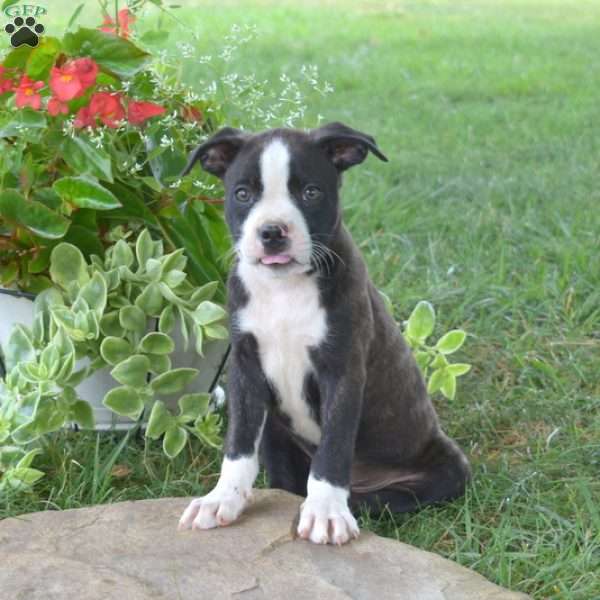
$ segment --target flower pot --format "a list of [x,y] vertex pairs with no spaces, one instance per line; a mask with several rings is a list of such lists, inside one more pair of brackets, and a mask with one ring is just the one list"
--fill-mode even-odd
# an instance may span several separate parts
[[[228,344],[225,340],[205,344],[205,357],[199,357],[191,346],[186,350],[177,322],[172,335],[175,342],[175,350],[171,356],[173,368],[190,367],[199,369],[200,373],[184,392],[213,392],[226,360],[228,351]],[[129,418],[117,415],[103,405],[102,401],[106,393],[118,384],[110,375],[110,366],[95,372],[76,387],[78,396],[90,403],[94,412],[96,430],[129,429],[136,423]],[[8,340],[14,325],[21,323],[28,327],[32,326],[34,314],[34,295],[0,287],[0,347],[4,347]],[[177,401],[181,394],[160,397],[171,408],[176,409]],[[87,359],[82,359],[75,364],[77,369],[85,367]],[[5,375],[4,363],[0,354],[0,377]],[[156,322],[148,330],[156,330]]]

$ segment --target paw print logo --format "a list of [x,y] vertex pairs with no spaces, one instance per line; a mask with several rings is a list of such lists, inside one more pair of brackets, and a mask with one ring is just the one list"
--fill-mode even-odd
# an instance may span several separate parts
[[7,34],[11,35],[10,42],[13,47],[17,48],[23,45],[28,45],[35,48],[39,42],[39,37],[44,33],[45,29],[43,25],[36,22],[35,18],[30,16],[24,19],[18,15],[13,21],[5,26],[5,30]]

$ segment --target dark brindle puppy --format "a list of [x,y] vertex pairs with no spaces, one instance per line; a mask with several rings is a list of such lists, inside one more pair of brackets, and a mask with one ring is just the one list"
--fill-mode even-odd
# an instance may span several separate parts
[[364,161],[369,151],[385,161],[373,138],[336,122],[308,133],[281,128],[254,135],[226,128],[195,150],[187,170],[199,159],[205,170],[224,179],[226,194],[225,215],[236,245],[238,259],[229,278],[232,347],[229,375],[229,424],[221,473],[217,486],[205,497],[193,500],[181,517],[180,526],[204,529],[229,524],[238,518],[246,505],[259,469],[259,452],[272,486],[306,496],[299,518],[298,535],[317,543],[343,544],[359,533],[351,508],[363,503],[377,510],[406,511],[461,495],[469,476],[469,464],[460,449],[442,432],[419,370],[399,330],[369,278],[363,259],[342,222],[339,192],[343,171]]

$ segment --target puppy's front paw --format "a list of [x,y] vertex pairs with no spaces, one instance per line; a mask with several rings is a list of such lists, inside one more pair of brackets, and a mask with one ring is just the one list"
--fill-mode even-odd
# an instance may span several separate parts
[[[332,544],[341,545],[359,536],[359,529],[355,519],[349,509],[347,499],[348,494],[346,490],[332,485],[326,482],[312,479],[308,485],[309,493],[301,508],[301,512],[297,532],[300,537],[318,544]],[[311,486],[314,491],[311,495]]]
[[226,526],[234,522],[240,515],[244,509],[250,496],[250,492],[243,492],[237,489],[231,490],[220,490],[216,489],[205,496],[192,500],[181,516],[179,523],[179,530],[190,529],[209,529],[221,526]]

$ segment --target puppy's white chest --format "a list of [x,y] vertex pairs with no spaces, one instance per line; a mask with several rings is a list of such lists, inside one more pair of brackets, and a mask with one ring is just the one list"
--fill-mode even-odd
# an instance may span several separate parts
[[308,276],[303,275],[286,278],[241,276],[250,297],[249,302],[239,313],[238,325],[241,331],[252,333],[257,339],[262,368],[279,396],[281,410],[289,417],[294,431],[309,441],[316,444],[320,441],[320,429],[310,412],[304,389],[306,378],[313,368],[309,352],[310,348],[317,346],[325,339],[327,331],[325,310],[320,306],[318,289],[314,280]]

